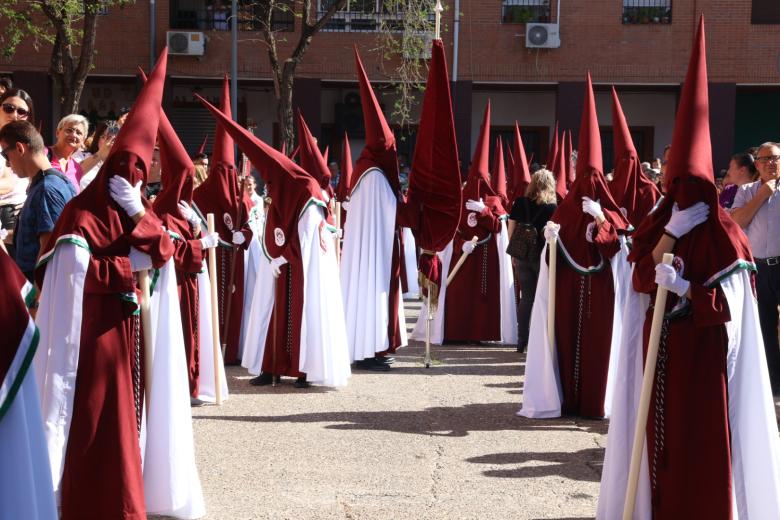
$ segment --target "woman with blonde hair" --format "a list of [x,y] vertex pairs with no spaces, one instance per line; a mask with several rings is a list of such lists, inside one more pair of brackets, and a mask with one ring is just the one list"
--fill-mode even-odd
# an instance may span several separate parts
[[[530,184],[526,190],[525,196],[517,198],[512,207],[508,222],[508,233],[511,238],[520,225],[525,229],[533,228],[536,232],[535,237],[540,251],[543,240],[543,228],[556,210],[556,183],[553,173],[546,169],[540,169],[532,175]],[[517,352],[524,352],[528,342],[531,311],[533,306],[539,272],[539,256],[525,259],[513,257],[514,264],[521,293],[517,306],[518,336]]]

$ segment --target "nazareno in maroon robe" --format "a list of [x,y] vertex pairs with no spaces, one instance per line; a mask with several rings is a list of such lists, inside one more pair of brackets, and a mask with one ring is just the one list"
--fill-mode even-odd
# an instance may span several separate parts
[[[243,251],[249,247],[252,234],[248,224],[249,205],[240,191],[234,157],[233,142],[219,126],[215,133],[213,155],[210,164],[210,172],[206,180],[194,191],[193,200],[204,219],[209,212],[215,215],[215,230],[219,233],[221,240],[230,245],[226,246],[221,244],[215,249],[218,275],[218,299],[220,336],[222,343],[226,345],[224,360],[225,364],[236,364],[239,359],[239,346],[243,312],[244,288],[244,260]],[[223,90],[221,111],[230,117],[229,83],[226,76],[223,82]],[[232,246],[232,236],[234,231],[240,231],[245,237],[243,244],[237,247]],[[229,287],[231,266],[234,261],[233,288]],[[227,317],[227,300],[231,299],[229,324]]]
[[[656,288],[652,251],[662,236],[675,204],[683,210],[701,201],[710,207],[708,219],[674,242],[674,266],[681,276],[690,282],[690,298],[682,299],[669,292],[647,427],[647,452],[651,481],[653,518],[700,518],[727,520],[733,519],[731,451],[727,365],[728,336],[725,324],[740,317],[732,316],[719,280],[740,269],[744,269],[753,262],[747,237],[719,203],[713,172],[709,126],[708,91],[703,17],[701,19],[678,108],[667,172],[666,196],[654,211],[645,218],[634,235],[634,246],[629,259],[635,263],[633,284],[638,292],[649,293],[653,299]],[[653,308],[646,315],[643,343],[646,352]]]
[[194,165],[171,125],[165,114],[161,113],[159,133],[160,154],[162,169],[162,191],[155,200],[153,205],[155,212],[160,218],[168,231],[174,234],[174,263],[180,307],[190,393],[191,397],[197,397],[199,393],[199,363],[200,355],[198,274],[201,272],[205,255],[200,240],[196,238],[189,222],[180,215],[178,203],[184,201],[191,205],[194,182]]
[[[161,267],[173,254],[173,244],[146,200],[146,215],[135,224],[110,197],[108,187],[109,176],[120,175],[134,185],[145,178],[154,146],[168,52],[163,50],[149,81],[142,89],[113,147],[110,155],[93,182],[66,205],[42,253],[48,253],[64,235],[76,234],[89,244],[90,256],[83,291],[83,308],[78,369],[72,415],[61,484],[61,519],[116,519],[139,520],[146,518],[138,433],[140,412],[134,403],[143,401],[142,386],[136,396],[133,372],[143,367],[143,361],[136,358],[137,342],[142,341],[136,306],[122,296],[138,292],[128,256],[131,246],[150,256],[154,267]],[[36,268],[36,282],[41,287],[47,264],[43,263]]]
[[[298,219],[309,204],[317,204],[325,208],[320,185],[314,178],[284,155],[261,141],[236,124],[217,109],[201,98],[203,103],[217,120],[221,131],[226,131],[261,174],[266,184],[272,203],[268,209],[263,247],[271,259],[283,256],[288,262],[280,267],[281,275],[274,280],[275,306],[268,330],[261,373],[299,377],[306,375],[299,371],[301,325],[303,312],[303,294],[304,276],[298,229]],[[320,228],[321,240],[326,240],[321,233],[330,233]]]
[[[555,331],[559,374],[563,392],[562,413],[591,417],[603,417],[611,346],[614,305],[614,287],[610,259],[620,250],[619,233],[625,233],[629,226],[610,194],[603,172],[600,137],[591,80],[588,73],[578,147],[579,152],[576,177],[566,196],[550,219],[561,226],[559,236],[556,287]],[[600,225],[581,209],[583,196],[599,202],[606,220]],[[559,163],[559,171],[566,173]]]
[[453,240],[452,257],[449,270],[451,274],[462,253],[463,243],[471,240],[476,235],[479,241],[475,250],[466,260],[447,288],[445,299],[443,340],[448,341],[501,341],[500,284],[498,262],[498,251],[495,235],[502,229],[499,217],[505,214],[502,202],[490,186],[489,167],[489,157],[490,101],[485,110],[479,139],[462,197],[463,201],[483,199],[486,209],[480,214],[467,210],[462,211],[459,225]]

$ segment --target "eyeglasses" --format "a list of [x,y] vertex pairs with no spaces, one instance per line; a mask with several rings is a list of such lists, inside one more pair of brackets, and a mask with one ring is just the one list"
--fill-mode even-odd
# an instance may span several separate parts
[[20,118],[26,118],[29,114],[28,110],[14,105],[10,103],[3,103],[2,106],[3,111],[7,114],[12,114],[16,112]]
[[780,162],[780,155],[772,155],[768,156],[757,157],[754,162],[765,164],[772,162],[770,163],[776,163]]
[[6,148],[1,150],[0,152],[0,156],[1,156],[6,160],[4,161],[9,161],[8,151],[15,147],[14,146],[10,146]]

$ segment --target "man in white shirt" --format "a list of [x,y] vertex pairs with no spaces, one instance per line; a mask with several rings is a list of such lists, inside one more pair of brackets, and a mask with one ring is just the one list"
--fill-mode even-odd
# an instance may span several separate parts
[[780,192],[778,192],[778,180],[780,176],[780,143],[767,142],[760,146],[757,152],[755,161],[760,177],[758,181],[742,185],[735,197],[731,214],[734,220],[741,226],[748,236],[757,267],[756,288],[759,314],[767,361],[773,392],[777,396],[780,392],[780,347],[778,341],[778,304],[780,304]]

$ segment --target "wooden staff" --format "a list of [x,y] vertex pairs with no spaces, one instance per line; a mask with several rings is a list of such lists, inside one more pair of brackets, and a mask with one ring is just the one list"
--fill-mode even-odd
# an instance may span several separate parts
[[[222,402],[220,372],[220,348],[219,319],[217,279],[216,262],[216,248],[213,248],[208,254],[208,265],[210,285],[211,309],[212,333],[213,358],[214,370],[214,377],[216,404],[221,406]],[[214,214],[210,212],[207,216],[207,221],[208,233],[211,234],[215,232]]]
[[[232,235],[231,237],[231,253],[229,279],[227,301],[225,305],[225,322],[223,342],[222,346],[223,352],[223,356],[226,351],[230,327],[233,295],[235,292],[235,277],[236,265],[238,257],[238,246],[232,243]],[[238,201],[238,230],[240,230],[243,222],[243,210],[244,208],[243,199],[246,183],[246,177],[243,177],[240,185],[240,189]]]
[[[452,280],[458,272],[469,255],[469,254],[463,251],[461,255],[455,266],[452,270],[447,278],[446,283],[447,288]],[[476,246],[478,240],[478,236],[473,236],[470,242]]]
[[340,263],[341,245],[341,238],[340,236],[342,227],[341,218],[341,203],[337,201],[335,203],[335,218],[336,226],[338,231],[335,238],[336,248],[336,254],[337,262]]
[[[623,520],[631,520],[635,506],[642,455],[645,439],[648,414],[653,385],[655,378],[656,366],[660,339],[665,311],[668,290],[659,286],[657,290],[645,365],[639,404],[637,414],[626,494],[623,513]],[[669,253],[664,253],[662,263],[671,266],[674,256]]]
[[557,236],[548,242],[549,259],[548,286],[547,330],[549,346],[551,352],[555,353],[555,321],[556,299],[557,249]]
[[150,412],[151,397],[153,364],[154,358],[154,337],[151,320],[150,283],[149,274],[149,270],[141,270],[139,273],[139,284],[141,292],[140,308],[144,345],[144,369],[146,413]]

